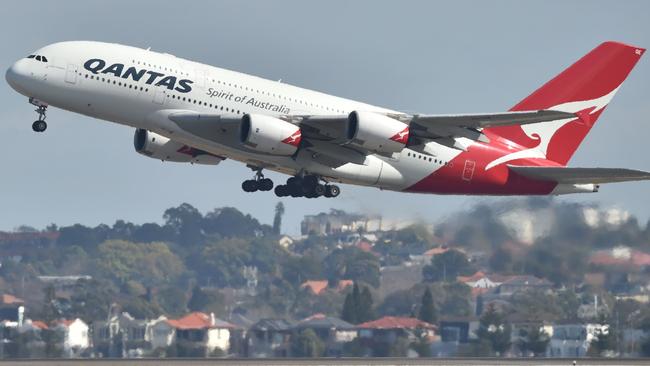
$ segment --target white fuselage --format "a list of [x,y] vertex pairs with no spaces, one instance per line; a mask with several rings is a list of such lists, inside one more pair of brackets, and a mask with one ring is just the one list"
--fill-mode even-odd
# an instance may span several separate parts
[[[402,190],[421,180],[458,155],[460,151],[432,142],[427,144],[426,152],[437,159],[409,158],[414,151],[405,149],[389,158],[378,155],[369,155],[363,164],[348,163],[334,169],[311,160],[309,152],[299,152],[296,156],[286,157],[255,153],[242,148],[236,130],[224,130],[211,139],[202,139],[179,128],[167,119],[170,110],[189,111],[236,118],[248,113],[276,116],[289,115],[311,115],[342,116],[356,110],[383,113],[394,113],[386,109],[285,84],[178,58],[172,55],[123,45],[84,41],[56,43],[45,47],[35,52],[47,57],[49,62],[38,62],[31,59],[20,60],[7,72],[7,78],[14,89],[43,103],[89,116],[155,132],[179,142],[256,167],[261,167],[288,174],[306,171],[332,180],[393,190]],[[166,77],[172,77],[173,85],[155,86]],[[181,83],[182,79],[191,80],[191,90]],[[115,64],[124,65],[122,70],[108,67]],[[129,67],[135,71],[128,78],[125,73]]]

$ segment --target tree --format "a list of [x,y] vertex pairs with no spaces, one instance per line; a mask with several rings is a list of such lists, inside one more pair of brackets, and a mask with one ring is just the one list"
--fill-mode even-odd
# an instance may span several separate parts
[[440,254],[434,255],[431,261],[431,264],[424,267],[423,270],[423,276],[426,281],[434,282],[437,281],[445,281],[454,282],[457,276],[471,274],[473,267],[465,254],[457,250],[452,249]]
[[187,306],[189,311],[207,311],[218,312],[223,309],[223,298],[216,292],[212,292],[204,291],[199,285],[195,285],[192,290],[192,294],[189,301]]
[[46,322],[49,323],[61,316],[61,314],[57,305],[57,301],[55,289],[52,285],[49,285],[44,288],[44,295],[43,308],[41,314],[42,319]]
[[285,210],[285,208],[282,202],[278,202],[275,207],[275,214],[273,222],[273,233],[277,235],[281,234],[282,215],[283,217]]
[[521,338],[519,344],[520,349],[524,354],[524,356],[530,352],[536,357],[542,356],[545,354],[548,344],[550,341],[550,336],[544,330],[540,324],[531,326],[528,330],[522,330],[521,334]]
[[115,280],[120,286],[132,280],[140,283],[147,287],[164,285],[175,282],[186,269],[181,259],[172,252],[166,243],[135,243],[119,240],[109,240],[99,246],[95,266],[100,275]]
[[497,354],[497,356],[503,356],[510,347],[511,329],[511,325],[506,320],[504,315],[496,309],[494,305],[490,305],[480,319],[479,329],[478,329],[477,334],[480,342],[485,342],[490,345],[491,350]]
[[380,266],[379,259],[374,254],[365,252],[355,247],[345,247],[347,248],[337,249],[331,252],[324,260],[326,278],[331,282],[334,282],[343,279],[349,279],[366,283],[378,288],[380,281]]
[[611,358],[611,353],[615,352],[617,347],[616,342],[616,337],[613,330],[608,326],[601,326],[595,333],[595,337],[590,343],[587,355],[591,357],[605,357],[610,356]]
[[199,245],[205,240],[202,232],[203,218],[202,214],[194,207],[187,203],[184,203],[179,206],[174,208],[170,208],[165,211],[163,217],[165,220],[167,225],[173,228],[177,236],[179,244],[186,246]]
[[437,321],[437,316],[434,305],[433,301],[433,297],[431,291],[429,287],[427,287],[422,297],[422,303],[419,311],[418,318],[423,321],[433,324]]
[[366,322],[375,318],[373,302],[372,296],[368,287],[364,286],[362,291],[355,282],[352,292],[347,294],[345,298],[341,316],[342,319],[350,323],[355,324]]
[[343,307],[341,315],[341,318],[349,323],[353,324],[357,324],[356,311],[353,298],[352,293],[348,293],[345,298]]
[[323,342],[312,329],[304,329],[296,337],[292,337],[291,348],[291,352],[294,357],[322,357],[325,349]]
[[366,322],[372,320],[376,318],[374,310],[374,307],[372,295],[368,287],[364,285],[359,298],[359,304],[357,308],[357,320],[361,323]]

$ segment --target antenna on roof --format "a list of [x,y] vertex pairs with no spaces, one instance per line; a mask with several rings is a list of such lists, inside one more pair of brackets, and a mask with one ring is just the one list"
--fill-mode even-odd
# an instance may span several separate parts
[[145,50],[150,51],[151,47],[147,47],[147,49]]

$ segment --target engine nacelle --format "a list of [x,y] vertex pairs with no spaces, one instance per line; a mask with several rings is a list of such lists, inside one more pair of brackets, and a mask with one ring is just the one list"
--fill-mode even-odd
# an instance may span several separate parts
[[214,155],[202,150],[194,148],[172,140],[164,136],[142,129],[136,129],[134,137],[134,145],[136,152],[149,157],[165,161],[191,163],[210,165],[218,165],[224,158]]
[[367,150],[375,152],[384,155],[389,155],[400,151],[407,145],[409,134],[409,125],[389,117],[372,112],[354,111],[349,114],[348,119],[347,137],[351,143]]
[[291,156],[296,152],[300,144],[301,138],[301,131],[299,127],[293,124],[280,119],[269,116],[256,114],[245,114],[242,118],[240,129],[240,141],[246,148],[253,151],[272,155],[285,156]]

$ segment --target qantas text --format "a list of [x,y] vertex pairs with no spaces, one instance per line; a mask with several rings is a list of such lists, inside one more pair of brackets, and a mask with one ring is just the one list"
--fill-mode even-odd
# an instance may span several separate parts
[[170,76],[154,71],[132,67],[125,68],[125,64],[116,63],[106,66],[106,62],[101,59],[90,59],[83,64],[85,69],[95,74],[109,74],[126,79],[131,79],[137,82],[143,79],[146,84],[152,84],[158,86],[164,86],[170,90],[174,90],[181,93],[189,93],[192,89],[191,84],[194,82],[188,79],[179,79],[174,76]]

